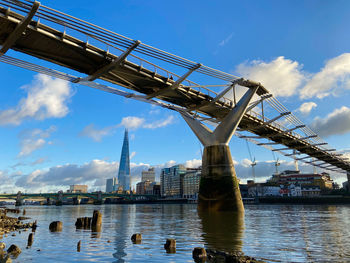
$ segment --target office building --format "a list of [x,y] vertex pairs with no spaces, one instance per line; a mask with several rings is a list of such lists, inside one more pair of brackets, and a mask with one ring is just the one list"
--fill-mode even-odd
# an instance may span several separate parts
[[151,168],[150,168],[146,171],[142,171],[142,174],[141,181],[144,182],[146,181],[155,182],[155,171],[153,167]]
[[87,193],[88,189],[88,186],[86,185],[70,185],[70,189],[66,192],[71,193]]
[[182,176],[187,172],[186,168],[182,165],[178,165],[171,167],[162,169],[160,177],[161,181],[161,196],[167,198],[171,197],[172,198],[181,198],[182,196]]
[[183,198],[192,199],[198,199],[199,185],[201,174],[201,169],[187,169],[187,172],[183,175],[182,186],[182,196]]
[[106,182],[106,192],[109,193],[115,191],[117,191],[118,187],[118,181],[117,177],[112,177],[114,178],[107,179]]
[[130,166],[129,149],[128,130],[126,129],[125,131],[123,144],[122,148],[120,161],[119,165],[119,169],[118,176],[119,186],[121,186],[124,191],[130,191]]
[[148,181],[143,181],[136,184],[136,194],[146,194],[146,190],[152,183],[151,181],[147,180]]

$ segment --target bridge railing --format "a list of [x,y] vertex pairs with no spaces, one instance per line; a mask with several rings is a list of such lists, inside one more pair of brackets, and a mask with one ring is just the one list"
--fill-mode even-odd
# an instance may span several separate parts
[[[40,28],[42,21],[45,21],[45,26],[52,26],[57,32],[57,36],[65,37],[65,35],[72,37],[76,37],[81,44],[86,46],[93,45],[101,49],[101,53],[107,54],[119,55],[136,42],[134,40],[108,30],[50,8],[42,5],[35,14],[37,21],[30,24]],[[134,49],[139,54],[148,58],[161,61],[183,69],[190,69],[199,63],[188,60],[142,43]],[[301,121],[292,114],[284,116],[285,123],[278,121],[271,122],[268,126],[284,131],[288,131],[289,127],[293,127],[301,126],[297,131],[291,131],[287,133],[297,139],[301,140],[306,137],[316,135],[309,127],[303,125]],[[143,58],[130,54],[128,57],[128,61],[135,64],[141,69],[146,69],[162,76],[166,79],[175,81],[180,78],[179,74],[167,70]],[[34,1],[8,0],[0,0],[0,5],[15,11],[25,16],[30,10]],[[211,89],[213,87],[221,87],[224,85],[200,85],[187,79],[183,83],[183,88],[189,87],[194,90],[200,95],[204,94],[208,96],[208,99],[213,99],[219,94]],[[206,66],[202,66],[195,71],[221,81],[231,82],[239,78],[235,76]],[[43,68],[29,63],[25,65],[18,60],[12,60],[7,62],[23,67],[31,67],[33,70],[72,81],[72,77],[55,71]],[[289,112],[275,97],[266,99],[266,103],[279,114]],[[264,114],[260,114],[256,110],[252,109],[248,114],[264,122],[272,119],[273,117],[269,118]],[[220,100],[227,107],[234,104],[234,100],[224,95]],[[310,141],[321,144],[324,142],[320,137],[306,139],[307,144]],[[126,92],[115,90],[115,93],[127,97]],[[9,58],[2,56],[1,60],[6,62]],[[320,146],[319,149],[327,150],[325,146]]]

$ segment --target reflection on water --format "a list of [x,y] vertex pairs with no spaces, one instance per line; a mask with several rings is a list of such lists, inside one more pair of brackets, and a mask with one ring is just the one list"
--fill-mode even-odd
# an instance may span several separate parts
[[[38,227],[35,233],[34,242],[30,248],[25,249],[29,232],[18,233],[14,236],[9,236],[0,240],[8,246],[15,243],[22,249],[22,253],[14,262],[147,262],[192,262],[192,251],[194,247],[203,247],[230,252],[239,250],[247,255],[265,260],[269,262],[350,262],[350,229],[350,206],[254,205],[246,206],[244,218],[233,213],[227,212],[213,213],[197,212],[197,205],[183,204],[152,205],[107,205],[95,206],[91,205],[52,207],[39,206],[35,207],[25,207],[28,216],[38,220]],[[103,216],[102,229],[97,233],[90,230],[76,230],[74,223],[78,217],[91,216],[95,209],[100,210]],[[175,238],[177,247],[175,254],[169,253],[163,248],[167,238]],[[63,232],[53,233],[49,232],[48,227],[51,222],[59,220],[63,222]],[[135,233],[142,233],[142,242],[138,244],[133,244],[130,237]],[[81,239],[81,250],[77,253],[77,243]]]
[[228,252],[242,251],[243,242],[244,228],[244,214],[240,213],[228,212],[211,212],[199,210],[198,213],[202,226],[202,235],[205,242],[207,248]]
[[125,249],[127,245],[126,241],[128,237],[127,236],[129,223],[132,216],[133,211],[131,210],[129,206],[123,206],[125,205],[121,206],[117,214],[116,215],[116,221],[115,228],[114,230],[116,234],[115,237],[115,241],[114,243],[116,252],[112,255],[118,260],[114,261],[120,263],[122,262],[126,262],[122,259],[128,254],[125,253]]

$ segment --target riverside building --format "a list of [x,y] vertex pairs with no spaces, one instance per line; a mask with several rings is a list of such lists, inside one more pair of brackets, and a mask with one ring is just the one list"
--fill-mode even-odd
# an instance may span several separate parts
[[161,193],[162,198],[178,198],[197,199],[198,195],[200,177],[201,173],[201,169],[186,168],[182,165],[178,165],[171,167],[162,169],[160,177],[161,181],[160,187]]
[[86,185],[70,185],[70,189],[66,192],[71,193],[87,193],[88,191],[88,186]]
[[160,185],[159,182],[152,182],[148,180],[145,180],[147,181],[137,183],[136,188],[136,194],[156,195],[160,195],[159,194]]
[[146,194],[146,189],[149,189],[151,184],[152,184],[152,182],[148,180],[144,181],[143,181],[136,184],[136,194]]
[[119,190],[118,189],[118,181],[117,177],[112,177],[114,178],[107,179],[106,182],[106,192],[109,193],[115,191]]
[[181,198],[182,196],[182,192],[181,185],[182,177],[186,172],[186,168],[182,165],[177,165],[169,168],[165,168],[161,170],[160,178],[161,182],[161,196],[164,197],[177,198]]
[[152,167],[150,168],[146,171],[142,171],[141,180],[141,182],[149,181],[151,182],[155,182],[155,169]]
[[275,183],[279,185],[291,185],[291,184],[304,186],[318,186],[322,192],[323,191],[332,190],[333,188],[333,181],[328,173],[314,174],[303,174],[299,172],[301,171],[291,171],[287,170],[279,174],[274,174],[270,180],[267,182],[271,183]]
[[198,199],[199,185],[201,174],[201,170],[200,168],[198,169],[187,169],[187,170],[186,174],[184,174],[182,182],[183,193],[182,196],[184,198],[197,200]]

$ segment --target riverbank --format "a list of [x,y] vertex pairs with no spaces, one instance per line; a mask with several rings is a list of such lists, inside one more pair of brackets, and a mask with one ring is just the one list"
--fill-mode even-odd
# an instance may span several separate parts
[[327,205],[346,204],[350,204],[350,196],[317,196],[315,197],[259,197],[258,202],[256,203],[265,204],[298,204],[303,205],[307,204],[322,205]]
[[22,220],[26,220],[31,218],[21,216],[17,217],[13,217],[7,216],[7,213],[10,212],[18,214],[20,210],[16,209],[9,209],[3,208],[1,209],[0,210],[0,237],[9,233],[12,232],[24,229],[24,230],[28,230],[30,228],[34,228],[32,227],[36,224],[35,222],[23,223]]

